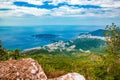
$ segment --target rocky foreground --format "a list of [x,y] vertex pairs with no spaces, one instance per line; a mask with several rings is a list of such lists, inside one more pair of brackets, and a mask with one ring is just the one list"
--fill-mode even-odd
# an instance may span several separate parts
[[48,79],[42,68],[38,63],[38,62],[30,58],[25,58],[27,59],[17,60],[1,61],[0,64],[0,80],[85,80],[85,78],[81,75],[77,73],[69,73],[65,75],[58,77],[59,78]]

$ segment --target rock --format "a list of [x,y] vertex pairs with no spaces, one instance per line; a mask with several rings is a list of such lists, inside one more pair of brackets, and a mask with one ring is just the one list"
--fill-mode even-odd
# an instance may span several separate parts
[[26,58],[28,59],[16,60],[2,61],[0,63],[0,80],[27,80],[25,79],[30,80],[46,80],[47,78],[43,70],[39,64],[34,60],[30,58]]
[[47,79],[47,77],[44,72],[42,68],[37,62],[37,61],[34,60],[30,58],[25,58],[27,59],[17,60],[12,60],[4,61],[0,61],[0,80],[85,80],[85,78],[81,75],[77,73],[69,73],[65,75],[61,76],[57,78],[49,79]]
[[81,75],[77,73],[68,73],[68,74],[61,76],[57,78],[51,79],[47,79],[50,80],[85,80],[85,78]]

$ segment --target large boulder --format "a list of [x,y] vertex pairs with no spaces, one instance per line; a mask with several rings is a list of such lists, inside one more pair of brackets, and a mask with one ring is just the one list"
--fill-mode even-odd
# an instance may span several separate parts
[[49,79],[47,80],[85,80],[85,78],[81,75],[77,73],[68,73],[68,74],[61,76],[57,78]]
[[27,80],[25,79],[30,80],[46,80],[47,78],[43,70],[39,64],[34,60],[30,58],[26,58],[28,59],[16,60],[2,61],[0,63],[0,80]]

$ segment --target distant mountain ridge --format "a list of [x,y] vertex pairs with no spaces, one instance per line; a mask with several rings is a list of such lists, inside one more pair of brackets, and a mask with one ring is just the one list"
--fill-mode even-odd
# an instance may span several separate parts
[[90,32],[86,33],[82,33],[78,36],[84,35],[88,35],[95,36],[104,37],[104,31],[106,30],[100,29]]

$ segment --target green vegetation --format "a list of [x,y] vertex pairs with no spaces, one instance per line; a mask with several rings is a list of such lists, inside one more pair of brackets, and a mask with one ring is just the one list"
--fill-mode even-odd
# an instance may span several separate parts
[[106,57],[107,57],[105,61],[105,62],[107,69],[107,75],[108,75],[107,79],[112,80],[119,80],[120,78],[120,77],[118,77],[120,73],[120,61],[119,63],[120,57],[120,28],[118,27],[117,27],[113,22],[111,26],[107,25],[105,29],[107,31],[104,32],[106,40],[106,45],[105,49],[107,53]]
[[19,49],[16,49],[12,51],[4,49],[2,46],[1,40],[0,42],[0,60],[4,60],[2,61],[6,60],[13,59],[19,59],[24,57],[26,55],[24,54],[20,54],[20,53]]
[[120,28],[118,27],[117,27],[113,22],[111,26],[107,25],[105,29],[107,31],[104,32],[106,40],[106,44],[107,44],[106,50],[108,53],[118,55],[116,54],[120,53]]
[[[10,51],[3,48],[1,42],[0,45],[0,60],[4,60],[15,59],[27,58],[29,57],[34,59],[38,61],[41,65],[45,71],[45,72],[49,78],[54,77],[56,77],[65,74],[69,72],[76,72],[80,73],[80,74],[85,76],[86,80],[120,80],[120,53],[119,55],[120,51],[120,29],[118,26],[117,28],[115,24],[112,24],[112,26],[107,26],[105,31],[106,45],[104,49],[106,50],[106,53],[103,54],[99,53],[82,53],[78,51],[70,51],[72,52],[62,51],[64,52],[56,51],[51,52],[44,50],[40,50],[32,51],[28,53],[24,54],[21,54],[19,50],[17,49],[13,51]],[[86,41],[90,43],[88,44],[92,46],[88,39],[85,40],[87,41],[83,40],[81,42],[77,41],[76,46],[78,42],[79,43],[85,45],[86,45]],[[99,45],[99,41],[98,43],[95,39],[95,43],[98,45]],[[95,47],[92,47],[91,50],[95,50],[95,49]],[[96,49],[96,50],[100,50],[98,49]],[[91,47],[86,47],[89,48]],[[86,49],[85,47],[84,49]]]
[[77,46],[74,48],[78,49],[89,50],[93,48],[100,48],[100,46],[104,46],[105,42],[104,41],[100,39],[88,38],[82,38],[80,39],[76,39],[71,42],[68,42],[71,44],[69,46],[73,45]]

